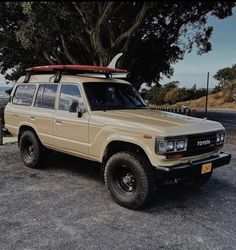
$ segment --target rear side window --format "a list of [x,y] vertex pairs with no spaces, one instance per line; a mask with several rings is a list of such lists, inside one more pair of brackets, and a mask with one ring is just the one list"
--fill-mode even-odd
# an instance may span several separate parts
[[62,110],[69,111],[70,106],[72,101],[78,101],[78,104],[81,97],[81,95],[78,86],[74,85],[62,85],[61,90],[59,102],[59,110]]
[[34,85],[30,85],[26,84],[28,85],[21,85],[17,86],[16,90],[13,97],[12,103],[15,104],[29,106],[33,103],[32,102],[34,95],[36,87]]
[[37,107],[47,108],[54,109],[55,103],[56,94],[57,90],[57,85],[53,84],[44,84],[39,86],[36,98],[35,105]]

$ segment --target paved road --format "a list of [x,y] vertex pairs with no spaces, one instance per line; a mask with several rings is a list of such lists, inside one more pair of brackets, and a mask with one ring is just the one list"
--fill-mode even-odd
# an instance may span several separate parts
[[[236,146],[228,142],[225,147],[226,151],[231,152],[233,157],[230,166],[215,170],[212,178],[208,184],[196,191],[185,190],[175,186],[161,187],[153,203],[142,211],[132,211],[119,206],[112,201],[100,175],[99,165],[91,162],[61,154],[54,154],[43,170],[33,170],[25,167],[20,160],[19,151],[16,145],[8,145],[0,146],[0,249],[50,249],[61,250],[72,249],[180,249],[206,249],[223,250],[236,248],[236,197],[235,193],[236,187]],[[230,124],[230,117],[224,119],[225,124]]]

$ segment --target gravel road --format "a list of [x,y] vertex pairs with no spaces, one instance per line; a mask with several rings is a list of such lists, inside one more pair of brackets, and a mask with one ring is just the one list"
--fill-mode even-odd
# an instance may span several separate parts
[[62,154],[54,154],[43,170],[35,170],[25,167],[21,161],[17,145],[8,145],[0,146],[0,249],[51,249],[147,249],[232,249],[236,249],[236,146],[229,141],[225,146],[225,150],[232,153],[231,165],[216,169],[211,180],[197,191],[192,191],[174,186],[160,187],[157,195],[151,205],[141,211],[132,211],[119,206],[112,201],[100,175],[100,169],[98,164]]

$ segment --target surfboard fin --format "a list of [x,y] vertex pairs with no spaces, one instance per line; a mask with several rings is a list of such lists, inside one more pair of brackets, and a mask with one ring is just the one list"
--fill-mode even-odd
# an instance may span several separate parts
[[124,53],[118,53],[111,61],[107,67],[112,68],[116,68],[116,64],[118,60],[123,54]]

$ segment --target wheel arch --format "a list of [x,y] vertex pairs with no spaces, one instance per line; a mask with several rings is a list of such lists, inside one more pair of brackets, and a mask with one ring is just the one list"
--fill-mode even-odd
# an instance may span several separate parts
[[40,142],[41,142],[38,136],[36,130],[31,126],[27,125],[23,124],[25,125],[21,125],[19,128],[18,135],[18,145],[20,141],[20,139],[22,135],[25,131],[32,131]]
[[151,163],[147,154],[144,149],[140,146],[134,143],[124,141],[120,140],[113,140],[108,143],[105,149],[102,160],[103,165],[105,165],[105,164],[110,157],[115,154],[122,151],[127,151],[134,152],[144,157]]

